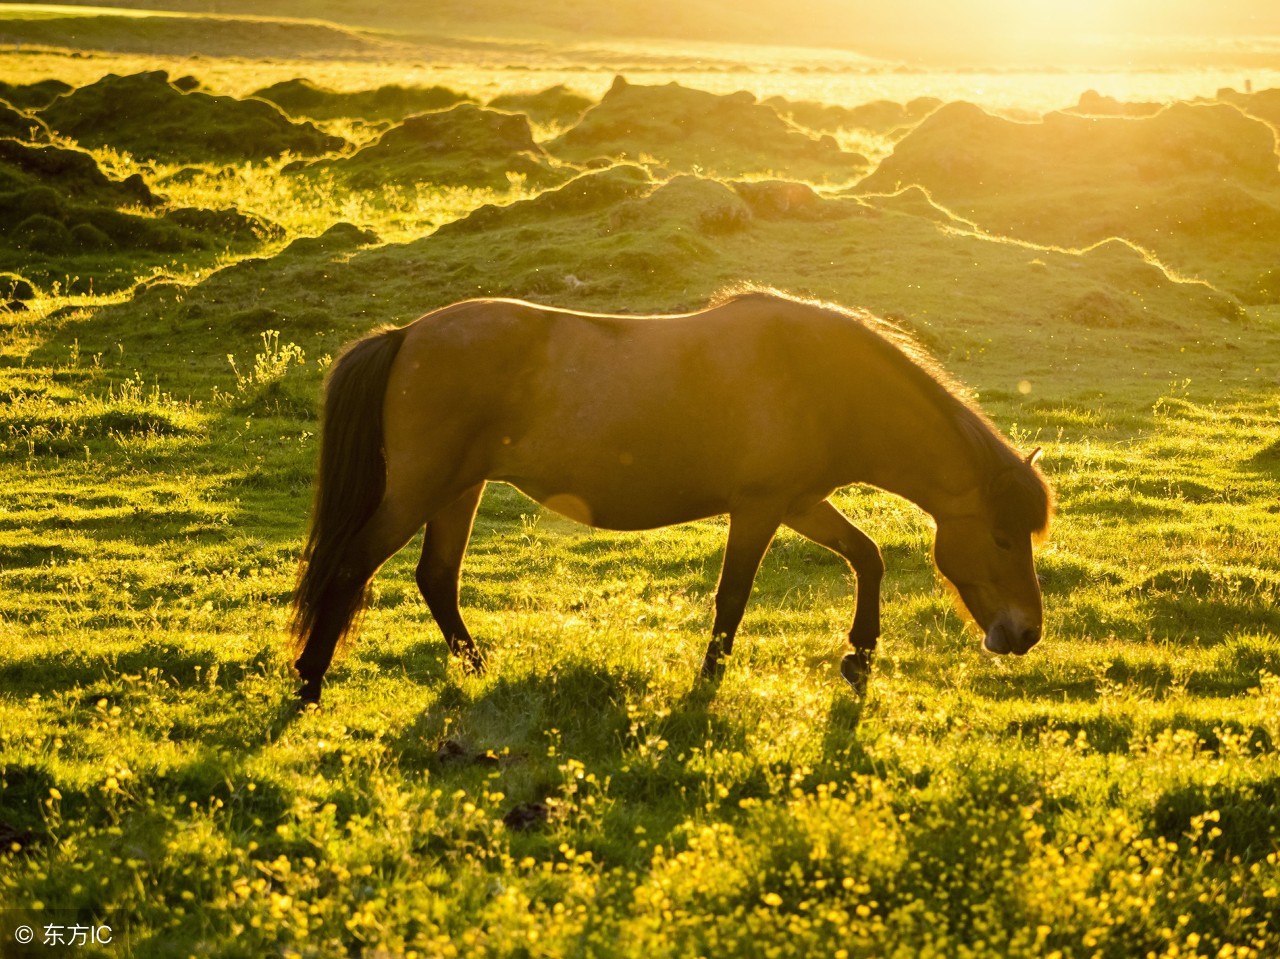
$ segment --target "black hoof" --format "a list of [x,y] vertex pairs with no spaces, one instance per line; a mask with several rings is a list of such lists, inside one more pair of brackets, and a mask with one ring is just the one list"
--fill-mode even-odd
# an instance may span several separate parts
[[461,660],[464,671],[469,674],[474,675],[483,675],[487,670],[487,660],[479,651],[473,648],[469,650],[464,650],[461,654]]
[[842,676],[848,683],[859,698],[865,698],[867,691],[872,661],[873,652],[869,650],[854,650],[844,655],[841,661],[840,670]]
[[725,671],[725,662],[723,658],[714,658],[708,657],[704,659],[700,670],[699,677],[702,681],[714,683],[719,683],[723,678]]
[[311,706],[318,707],[320,702],[321,690],[321,680],[313,680],[309,681],[305,681],[299,690],[298,695],[298,703],[299,707],[304,709]]

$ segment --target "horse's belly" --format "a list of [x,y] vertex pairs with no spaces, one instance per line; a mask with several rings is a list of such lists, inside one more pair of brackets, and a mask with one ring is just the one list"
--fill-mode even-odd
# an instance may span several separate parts
[[617,530],[645,530],[691,521],[727,512],[729,503],[723,496],[677,484],[636,483],[621,479],[609,484],[575,481],[570,475],[558,480],[525,476],[498,476],[493,478],[509,483],[542,505],[572,520],[598,528]]

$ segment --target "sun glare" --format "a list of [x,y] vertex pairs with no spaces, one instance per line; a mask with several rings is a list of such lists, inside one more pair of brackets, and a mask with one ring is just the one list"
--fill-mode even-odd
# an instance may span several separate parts
[[1125,8],[1108,0],[1005,0],[997,4],[991,14],[993,27],[1030,36],[1040,36],[1047,40],[1064,36],[1099,36],[1111,33],[1124,26]]
[[1051,61],[1090,49],[1122,43],[1142,26],[1133,6],[1101,0],[987,0],[987,2],[966,7],[970,29],[961,33],[972,50],[987,53],[1006,61],[1027,62]]

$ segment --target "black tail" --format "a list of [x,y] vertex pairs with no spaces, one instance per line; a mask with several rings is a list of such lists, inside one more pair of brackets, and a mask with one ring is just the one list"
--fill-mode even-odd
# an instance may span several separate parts
[[335,360],[326,384],[319,468],[309,537],[303,551],[293,599],[290,626],[296,654],[302,651],[322,618],[328,620],[330,639],[322,640],[329,652],[350,630],[365,599],[364,582],[354,591],[339,581],[350,576],[344,564],[352,541],[376,510],[385,493],[386,475],[383,422],[383,404],[391,367],[404,339],[405,328],[385,328],[355,342]]

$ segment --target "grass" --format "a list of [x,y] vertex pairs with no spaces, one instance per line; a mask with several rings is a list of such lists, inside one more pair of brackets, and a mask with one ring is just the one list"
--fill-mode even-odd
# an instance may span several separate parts
[[[954,219],[919,193],[855,199],[832,190],[791,216],[753,207],[727,183],[616,167],[553,194],[516,181],[496,190],[390,184],[364,189],[281,173],[284,162],[147,166],[102,149],[94,154],[117,178],[139,170],[174,206],[237,207],[281,225],[286,235],[250,251],[173,259],[145,290],[96,293],[44,284],[26,312],[0,313],[0,838],[0,906],[110,922],[138,956],[237,955],[1267,956],[1280,949],[1274,913],[1280,886],[1280,562],[1280,434],[1272,357],[1280,350],[1280,307],[1239,304],[1201,282],[1182,282],[1124,242],[1081,251],[1010,241]],[[495,484],[486,494],[463,576],[462,607],[493,665],[479,678],[451,663],[415,590],[413,543],[380,573],[358,643],[335,667],[323,711],[294,715],[283,647],[284,619],[312,490],[318,386],[332,354],[356,333],[468,295],[521,295],[591,309],[682,309],[742,280],[780,286],[889,314],[911,328],[1019,445],[1041,447],[1060,502],[1052,538],[1039,555],[1049,635],[1026,659],[988,660],[929,563],[930,523],[915,507],[870,490],[844,490],[836,499],[881,545],[887,559],[884,634],[868,701],[856,702],[835,672],[853,598],[839,560],[785,532],[767,555],[726,680],[714,695],[695,684],[726,527],[718,520],[636,535],[586,530]],[[303,71],[317,83],[348,89],[388,82],[391,66],[319,63]],[[64,62],[74,83],[92,80],[122,59],[54,60],[40,53],[7,79],[37,80]],[[721,78],[724,83],[819,100],[765,72]],[[483,100],[515,74],[469,66],[475,84],[447,83]],[[298,64],[281,61],[242,85],[297,76]],[[236,67],[206,60],[199,74],[213,88]]]
[[70,47],[81,50],[101,50],[127,54],[164,54],[178,48],[190,56],[228,57],[251,56],[365,55],[384,51],[387,45],[384,39],[357,30],[323,22],[242,15],[235,17],[115,8],[36,4],[8,4],[0,17],[0,43],[45,47]]

